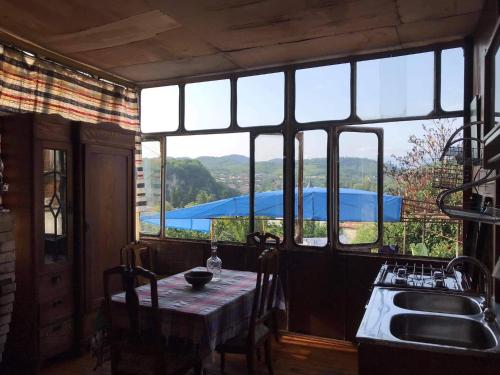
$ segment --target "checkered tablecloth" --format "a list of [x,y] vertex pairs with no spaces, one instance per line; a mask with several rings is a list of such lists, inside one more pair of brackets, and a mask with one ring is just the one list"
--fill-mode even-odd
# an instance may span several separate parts
[[[174,337],[187,339],[202,348],[214,350],[216,346],[237,335],[247,328],[251,313],[257,274],[252,272],[238,271],[223,269],[221,281],[212,281],[199,290],[194,289],[186,282],[184,275],[187,271],[162,279],[158,281],[158,290],[159,306],[161,314],[162,332],[165,337]],[[151,306],[150,291],[149,284],[136,289],[139,297],[140,306]],[[284,310],[285,306],[281,284],[279,284],[277,296],[277,306]],[[120,293],[113,296],[112,300],[119,303],[125,303],[125,293]],[[204,267],[198,267],[189,271],[205,271]]]

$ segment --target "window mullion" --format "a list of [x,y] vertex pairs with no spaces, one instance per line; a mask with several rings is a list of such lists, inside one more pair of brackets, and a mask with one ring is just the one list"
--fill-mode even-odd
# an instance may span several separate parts
[[255,172],[255,144],[256,134],[251,132],[250,137],[250,155],[249,178],[249,232],[251,233],[255,232]]
[[160,237],[165,237],[166,233],[166,203],[165,205],[166,197],[166,162],[167,158],[166,149],[166,137],[162,137],[159,141],[160,141],[161,166],[160,177],[161,182],[160,193],[161,200],[160,205]]
[[338,191],[339,187],[338,170],[338,133],[335,127],[329,131],[329,151],[327,154],[329,164],[328,165],[327,181],[328,207],[328,219],[329,239],[331,248],[334,249],[336,244],[340,242],[338,237],[339,231],[337,218],[338,214],[336,208],[338,204]]

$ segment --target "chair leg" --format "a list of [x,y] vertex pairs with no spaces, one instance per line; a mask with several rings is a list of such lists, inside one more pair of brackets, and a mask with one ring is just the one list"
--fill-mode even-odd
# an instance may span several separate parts
[[249,375],[253,375],[254,374],[255,364],[255,354],[254,350],[249,350],[246,355],[247,359],[247,367],[248,373]]
[[272,314],[272,331],[273,331],[276,343],[280,343],[279,328],[278,312],[275,309]]
[[223,375],[225,370],[225,352],[220,351],[220,367],[221,375]]
[[272,375],[274,374],[272,362],[272,353],[271,338],[269,337],[265,342],[265,358],[266,364],[268,368],[269,374]]
[[260,362],[261,360],[261,353],[260,348],[258,348],[256,349],[256,353],[257,361]]

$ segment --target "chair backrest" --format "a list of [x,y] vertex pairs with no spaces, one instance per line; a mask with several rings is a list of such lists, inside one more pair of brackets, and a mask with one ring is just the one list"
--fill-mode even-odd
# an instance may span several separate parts
[[276,300],[279,277],[279,252],[277,248],[273,246],[268,248],[262,252],[258,259],[256,286],[252,308],[252,309],[248,338],[252,343],[255,335],[255,329],[257,325],[268,322],[272,315]]
[[279,237],[271,233],[265,232],[267,233],[256,232],[247,234],[247,243],[251,245],[255,245],[261,251],[266,249],[267,247],[272,246],[279,247],[282,243]]
[[[161,333],[161,326],[158,299],[157,279],[155,274],[142,268],[129,265],[122,265],[104,271],[103,276],[104,292],[105,304],[111,331],[111,342],[115,339],[124,339],[131,343],[139,343],[147,341],[152,344],[161,342],[162,338]],[[113,276],[121,278],[124,291],[125,291],[125,306],[127,326],[118,326],[114,321],[116,312],[123,314],[123,305],[119,312],[117,302],[113,303],[111,298],[110,287],[110,280]],[[136,290],[139,277],[149,282],[150,290],[151,308],[146,308],[139,306],[139,297]],[[147,318],[148,325],[147,329],[141,329],[141,313],[147,314]],[[120,319],[121,324],[124,319]]]
[[[137,242],[133,242],[120,249],[120,264],[125,265],[131,266],[135,267],[137,264],[137,260],[140,260],[140,266],[151,271],[152,267],[152,258],[150,249],[147,245]],[[148,264],[144,264],[146,259]]]

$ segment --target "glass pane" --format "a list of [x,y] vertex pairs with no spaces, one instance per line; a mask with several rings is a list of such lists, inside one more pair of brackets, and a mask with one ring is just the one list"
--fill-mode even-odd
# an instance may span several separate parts
[[283,227],[284,212],[283,209],[283,136],[280,134],[267,134],[259,135],[255,140],[255,200],[254,204],[255,210],[255,231],[272,233],[282,238],[284,234]]
[[332,120],[340,120],[348,118],[350,114],[350,64],[340,64],[327,66],[297,70],[295,78],[296,82],[296,105],[295,116],[297,121],[303,123],[308,122]]
[[66,152],[62,150],[48,149],[43,149],[43,199],[44,213],[45,263],[52,263],[65,260],[68,254],[67,233],[67,214],[66,210],[67,202],[67,178],[66,173],[67,169]]
[[295,243],[310,246],[325,246],[328,240],[327,223],[327,143],[328,137],[326,132],[322,130],[311,130],[297,133],[295,139],[295,236]]
[[242,127],[248,127],[266,125],[277,125],[282,123],[284,119],[284,72],[246,77],[239,78],[237,81],[237,113],[238,125]]
[[189,130],[220,129],[229,127],[230,123],[230,80],[219,80],[217,81],[212,81],[189,84],[185,85],[185,128]]
[[434,52],[424,53],[357,62],[357,115],[363,119],[377,119],[423,115],[429,114],[433,110],[434,88]]
[[228,241],[245,242],[249,226],[248,216],[249,202],[249,133],[228,133],[224,134],[166,137],[167,156],[166,167],[166,225],[165,232],[168,237],[191,239],[204,239],[215,238],[220,241]]
[[[463,122],[462,117],[453,119],[442,119],[379,123],[370,125],[384,130],[384,233],[383,241],[384,250],[374,249],[378,251],[388,251],[399,254],[451,258],[462,254],[462,222],[448,218],[439,211],[435,203],[437,194],[441,191],[439,185],[450,182],[458,185],[463,183],[463,168],[457,162],[449,163],[443,167],[437,161],[449,137]],[[460,205],[463,199],[461,194],[452,197],[452,205]]]
[[441,56],[441,106],[443,110],[448,111],[463,110],[464,92],[464,53],[462,48],[455,48],[453,49],[443,50]]
[[142,143],[143,172],[144,176],[144,189],[146,205],[140,213],[140,232],[145,234],[158,235],[160,231],[161,189],[161,158],[160,141],[148,141]]
[[179,90],[178,86],[166,86],[162,87],[150,88],[141,90],[141,131],[144,133],[152,133],[159,132],[174,131],[178,129],[179,121]]
[[377,167],[378,149],[378,137],[373,133],[351,132],[342,132],[339,136],[339,205],[338,209],[339,231],[339,241],[343,244],[370,244],[376,242],[378,238],[377,224],[378,205],[377,201],[378,173]]

